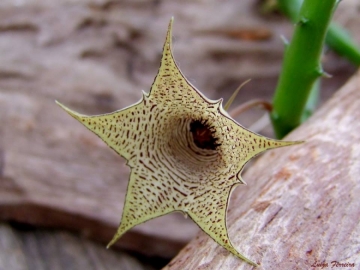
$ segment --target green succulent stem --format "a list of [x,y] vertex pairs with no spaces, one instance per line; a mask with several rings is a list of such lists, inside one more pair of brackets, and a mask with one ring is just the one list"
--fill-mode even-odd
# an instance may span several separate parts
[[300,10],[292,39],[286,49],[280,76],[273,100],[273,110],[271,114],[271,118],[276,136],[280,139],[300,124],[303,118],[303,113],[312,89],[317,79],[325,74],[322,69],[320,61],[321,56],[326,33],[328,27],[334,10],[338,0],[304,0],[303,4]]
[[[360,47],[353,41],[351,37],[346,30],[335,22],[331,22],[328,31],[326,35],[325,43],[333,50],[340,55],[346,58],[356,66],[360,66]],[[295,23],[297,21],[303,0],[277,0],[278,7],[291,21]]]
[[296,22],[300,11],[303,0],[277,0],[277,3],[279,8],[283,14],[284,14],[294,23]]
[[334,22],[333,21],[330,25],[325,41],[328,46],[340,55],[346,58],[356,66],[360,66],[360,47],[355,43],[351,37],[348,32],[339,25]]
[[318,103],[320,91],[321,80],[319,79],[317,79],[314,83],[311,90],[305,106],[305,108],[302,114],[302,117],[301,122],[303,122],[305,121],[312,115],[316,108]]

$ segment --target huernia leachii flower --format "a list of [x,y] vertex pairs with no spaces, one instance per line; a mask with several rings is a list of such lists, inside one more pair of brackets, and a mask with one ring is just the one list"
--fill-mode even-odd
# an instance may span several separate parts
[[266,150],[299,143],[273,140],[256,134],[244,128],[228,115],[222,106],[222,100],[215,101],[207,98],[186,80],[175,63],[172,53],[172,19],[169,26],[158,73],[153,83],[149,93],[144,93],[140,101],[126,108],[108,114],[88,116],[77,113],[58,103],[67,112],[99,137],[126,160],[131,170],[122,217],[118,230],[108,246],[112,245],[127,231],[133,227],[154,218],[176,211],[180,211],[189,216],[199,227],[219,244],[240,258],[253,265],[257,265],[237,251],[229,240],[226,224],[226,213],[231,192],[237,185],[244,183],[240,176],[242,168],[253,157]]

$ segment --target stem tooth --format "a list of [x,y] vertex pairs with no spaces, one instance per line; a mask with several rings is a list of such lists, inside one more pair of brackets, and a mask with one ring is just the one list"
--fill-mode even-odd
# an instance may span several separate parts
[[333,76],[325,71],[323,71],[322,76],[326,78],[333,78],[331,77]]
[[315,72],[316,72],[317,77],[319,77],[332,78],[332,75],[323,70],[321,66],[317,68]]
[[301,26],[305,25],[309,23],[309,19],[303,16],[303,17],[300,18],[298,24]]

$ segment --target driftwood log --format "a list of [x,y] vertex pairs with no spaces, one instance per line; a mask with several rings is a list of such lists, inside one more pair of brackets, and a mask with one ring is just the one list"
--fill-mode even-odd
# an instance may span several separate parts
[[18,230],[0,222],[0,270],[46,270],[50,269],[65,270],[80,270],[85,269],[89,270],[108,269],[131,270],[151,270],[152,268],[143,265],[135,258],[122,252],[106,250],[103,245],[94,243],[90,241],[64,231],[60,231],[37,229]]
[[[292,140],[307,140],[303,145],[270,151],[257,160],[245,174],[244,178],[248,185],[239,187],[233,192],[227,220],[230,238],[238,249],[261,265],[260,269],[315,269],[327,263],[330,269],[333,261],[349,265],[345,269],[359,269],[360,265],[360,198],[360,73],[357,73],[349,82],[308,121],[285,139]],[[195,240],[191,242],[164,269],[170,270],[183,269],[251,269],[252,267],[232,255],[203,233],[199,233]],[[344,269],[338,265],[332,269]]]

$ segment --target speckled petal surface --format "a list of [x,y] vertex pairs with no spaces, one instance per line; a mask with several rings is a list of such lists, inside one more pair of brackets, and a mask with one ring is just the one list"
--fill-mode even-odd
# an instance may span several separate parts
[[229,239],[226,224],[226,212],[231,192],[236,185],[243,183],[240,176],[241,170],[250,159],[265,150],[300,143],[279,141],[266,138],[247,130],[230,117],[222,107],[222,100],[215,101],[206,98],[186,80],[173,59],[171,40],[173,19],[171,20],[163,50],[160,68],[149,93],[145,93],[139,102],[124,109],[107,114],[94,116],[87,116],[76,113],[59,103],[61,107],[90,130],[96,134],[115,151],[126,159],[131,171],[121,222],[117,232],[109,246],[119,239],[127,230],[150,219],[175,211],[181,211],[190,216],[200,228],[217,242],[235,255],[253,265],[257,265],[241,254],[234,248]]

